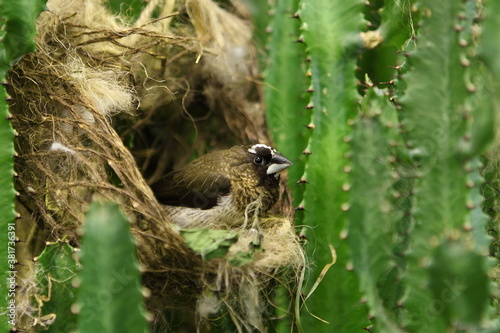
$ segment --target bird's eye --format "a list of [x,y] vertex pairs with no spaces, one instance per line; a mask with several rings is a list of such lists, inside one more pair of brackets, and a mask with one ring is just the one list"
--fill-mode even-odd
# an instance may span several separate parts
[[257,165],[264,165],[265,162],[263,158],[259,156],[258,156],[254,158],[254,163]]

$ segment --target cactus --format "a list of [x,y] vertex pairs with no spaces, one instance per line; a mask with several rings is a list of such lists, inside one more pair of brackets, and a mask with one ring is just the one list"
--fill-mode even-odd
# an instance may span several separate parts
[[48,243],[46,247],[39,257],[35,258],[36,266],[36,272],[37,292],[34,298],[34,305],[37,309],[35,320],[35,325],[49,332],[69,332],[76,330],[76,316],[71,311],[71,307],[76,300],[76,295],[75,290],[72,285],[72,279],[76,277],[81,266],[74,260],[73,255],[77,249],[73,248],[66,242],[59,241],[54,243]]
[[[384,291],[392,286],[380,283],[395,264],[393,243],[386,241],[395,237],[394,231],[397,227],[402,214],[393,205],[395,192],[394,190],[393,165],[395,161],[395,148],[393,143],[398,141],[399,132],[394,126],[397,121],[396,110],[390,103],[382,90],[375,88],[369,88],[364,97],[359,115],[354,125],[351,145],[352,175],[351,188],[349,192],[350,197],[348,242],[352,250],[352,260],[359,277],[359,284],[373,317],[377,319],[377,329],[382,332],[402,332],[398,326],[395,313],[391,313],[392,308],[384,306],[384,300],[379,294],[379,284]],[[393,285],[398,283],[391,280]]]
[[[475,1],[390,1],[383,4],[370,1],[364,11],[359,2],[300,2],[298,14],[302,23],[300,41],[305,42],[313,90],[310,102],[304,105],[312,110],[311,132],[306,148],[307,158],[303,177],[308,183],[300,207],[305,209],[303,221],[298,214],[298,221],[314,227],[305,232],[311,242],[308,246],[316,268],[310,279],[314,279],[328,262],[327,244],[332,244],[337,252],[337,262],[324,277],[318,288],[306,302],[307,309],[314,315],[329,321],[331,325],[325,325],[303,311],[303,326],[319,332],[350,332],[364,328],[380,332],[416,332],[431,331],[492,332],[499,327],[489,303],[494,293],[489,278],[493,266],[487,258],[490,240],[485,230],[489,221],[481,208],[483,204],[480,156],[494,137],[495,112],[498,102],[493,92],[498,90],[498,64],[495,32],[498,25],[498,4],[485,1],[484,42],[479,50],[477,30],[483,4]],[[293,137],[295,129],[278,125],[273,133],[278,137]],[[354,81],[356,64],[358,77],[367,88],[358,95]],[[370,20],[370,31],[362,31],[361,13]],[[300,121],[301,112],[290,107],[290,118]],[[284,84],[282,94],[297,97],[297,93]],[[490,168],[488,178],[496,181],[496,170]],[[299,68],[294,57],[288,56],[289,65]],[[389,75],[395,75],[387,82],[381,82]],[[387,71],[389,64],[396,72]],[[359,108],[354,102],[361,99]],[[287,73],[274,73],[286,77]]]
[[84,227],[84,232],[80,257],[82,270],[78,278],[78,301],[76,307],[78,314],[78,329],[79,333],[100,332],[149,332],[148,328],[141,287],[139,265],[135,255],[135,243],[130,233],[128,220],[116,203],[106,203],[94,202],[88,212]]
[[[14,146],[13,142],[14,132],[9,121],[9,116],[6,91],[2,85],[0,89],[0,188],[1,194],[0,199],[0,229],[3,238],[0,242],[0,291],[0,295],[9,295],[9,297],[0,297],[0,313],[9,312],[4,310],[15,300],[10,296],[16,293],[11,289],[7,277],[12,277],[11,272],[16,272],[15,260],[10,258],[15,254],[15,246],[14,221],[15,217],[14,204],[15,192],[13,184],[14,166],[13,168]],[[26,53],[34,51],[35,20],[39,13],[43,10],[46,1],[40,0],[36,1],[26,1],[20,2],[0,1],[1,34],[0,51],[0,82],[5,82],[6,72],[15,61]],[[0,332],[6,332],[15,321],[13,317],[2,315],[0,319]]]
[[276,1],[275,5],[271,10],[272,15],[267,30],[269,34],[268,46],[269,50],[269,56],[266,64],[267,68],[264,74],[267,89],[265,90],[266,112],[267,120],[276,145],[282,153],[294,163],[294,167],[289,172],[289,184],[294,192],[294,205],[300,204],[302,186],[294,185],[303,173],[304,161],[296,147],[304,147],[306,143],[305,127],[308,123],[310,110],[304,108],[307,102],[306,98],[309,93],[306,89],[307,79],[304,59],[304,46],[297,34],[300,22],[295,16],[298,6],[298,0],[288,0],[284,1]]
[[350,149],[348,143],[351,138],[351,125],[357,111],[356,102],[359,98],[354,73],[356,65],[355,53],[358,47],[358,34],[363,24],[361,12],[363,7],[363,1],[352,1],[348,3],[341,1],[300,1],[298,14],[302,22],[300,38],[304,41],[309,64],[307,72],[311,77],[311,98],[306,107],[312,110],[309,126],[311,134],[304,152],[308,155],[304,174],[301,178],[308,182],[304,195],[302,206],[305,210],[304,223],[312,228],[305,233],[314,245],[308,248],[310,255],[320,269],[330,262],[328,244],[334,245],[337,253],[337,263],[332,267],[308,302],[308,308],[310,312],[331,324],[326,325],[309,316],[303,317],[304,327],[318,326],[318,331],[325,330],[352,331],[369,326],[366,306],[361,303],[362,297],[358,287],[359,282],[355,272],[353,272],[350,251],[345,241],[347,229],[347,217],[346,213],[349,209],[348,189],[351,185],[350,174],[352,167],[348,154]]

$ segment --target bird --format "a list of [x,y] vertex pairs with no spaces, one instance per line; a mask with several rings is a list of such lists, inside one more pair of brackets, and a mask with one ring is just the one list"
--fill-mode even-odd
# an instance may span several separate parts
[[151,187],[158,201],[165,207],[172,222],[182,228],[228,227],[246,226],[249,218],[265,216],[277,201],[279,196],[279,187],[280,173],[292,165],[290,161],[275,149],[265,144],[259,143],[250,145],[239,145],[223,150],[214,151],[196,159],[177,170],[170,172]]

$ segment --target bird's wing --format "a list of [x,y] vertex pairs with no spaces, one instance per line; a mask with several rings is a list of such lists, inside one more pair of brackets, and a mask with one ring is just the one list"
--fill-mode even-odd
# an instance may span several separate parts
[[195,208],[208,209],[213,207],[217,204],[218,198],[229,194],[231,187],[230,179],[226,176],[212,170],[202,170],[198,169],[197,172],[175,171],[168,174],[158,182],[152,186],[154,193],[160,203],[169,205],[190,207]]

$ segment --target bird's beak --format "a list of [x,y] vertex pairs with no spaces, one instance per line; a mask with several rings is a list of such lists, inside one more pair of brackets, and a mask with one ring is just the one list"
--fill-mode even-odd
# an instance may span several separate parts
[[267,170],[267,174],[269,175],[278,173],[286,169],[287,168],[293,164],[287,159],[287,158],[282,155],[278,153],[270,160],[271,163],[268,168]]

